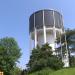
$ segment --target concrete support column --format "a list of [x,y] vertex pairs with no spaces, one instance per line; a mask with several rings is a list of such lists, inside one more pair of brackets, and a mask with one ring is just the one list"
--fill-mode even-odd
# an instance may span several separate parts
[[[54,50],[56,47],[56,33],[55,22],[55,17],[54,12],[53,10],[53,15],[54,25],[53,29],[54,41]],[[54,54],[56,54],[55,51]]]
[[35,41],[34,45],[35,43],[35,49],[37,45],[37,31],[35,27],[34,36],[34,43]]
[[44,14],[44,9],[43,12],[43,27],[44,39],[44,43],[46,43],[46,29],[45,25]]
[[59,34],[60,38],[60,42],[61,52],[61,58],[63,62],[63,58],[62,49],[62,42],[61,37],[62,33],[61,30]]
[[35,49],[37,45],[37,30],[35,26],[35,13],[34,16],[34,45]]
[[43,26],[44,34],[44,43],[46,43],[46,30],[45,26]]
[[53,10],[53,14],[54,24],[53,30],[54,36],[54,40],[56,40],[56,34],[55,23],[55,17],[54,12]]
[[69,56],[68,52],[69,54],[68,50],[66,37],[66,33],[65,32],[65,37],[66,49],[66,59],[65,66],[68,67],[69,67]]

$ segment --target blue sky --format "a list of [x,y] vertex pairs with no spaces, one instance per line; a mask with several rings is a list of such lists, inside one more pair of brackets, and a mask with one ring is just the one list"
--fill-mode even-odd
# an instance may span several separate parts
[[75,0],[0,0],[0,38],[6,37],[6,36],[10,37],[14,37],[18,43],[21,49],[22,55],[20,59],[20,63],[18,65],[19,67],[23,68],[27,67],[24,65],[28,62],[30,54],[29,45],[29,16],[34,12],[41,9],[54,9],[58,11],[63,14],[64,22],[65,29],[66,28],[75,28]]

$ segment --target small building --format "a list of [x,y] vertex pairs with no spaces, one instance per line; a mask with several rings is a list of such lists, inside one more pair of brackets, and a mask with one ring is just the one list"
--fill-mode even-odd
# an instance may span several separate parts
[[0,75],[4,75],[3,72],[0,71]]

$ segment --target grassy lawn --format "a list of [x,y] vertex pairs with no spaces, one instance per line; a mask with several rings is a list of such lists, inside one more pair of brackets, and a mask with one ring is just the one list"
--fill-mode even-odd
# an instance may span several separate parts
[[40,71],[38,71],[34,73],[28,75],[49,75],[49,74],[54,72],[54,71],[48,68],[45,69]]
[[38,71],[34,73],[28,75],[75,75],[75,68],[69,68],[56,71],[52,70],[48,68],[45,69],[40,71]]
[[75,75],[75,68],[67,68],[69,69],[65,69],[59,70],[51,74],[48,75]]

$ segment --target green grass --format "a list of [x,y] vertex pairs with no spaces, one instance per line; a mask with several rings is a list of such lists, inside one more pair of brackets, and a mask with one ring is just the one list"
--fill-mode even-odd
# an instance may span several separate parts
[[56,71],[52,70],[48,68],[45,69],[40,71],[38,71],[34,73],[28,75],[75,75],[75,68],[71,68],[63,69]]
[[31,75],[50,75],[48,74],[53,73],[54,70],[48,69],[50,68],[46,68],[40,71],[34,72],[36,73],[28,74]]
[[48,75],[75,75],[75,68],[69,68],[65,69],[59,70],[51,74]]

